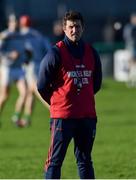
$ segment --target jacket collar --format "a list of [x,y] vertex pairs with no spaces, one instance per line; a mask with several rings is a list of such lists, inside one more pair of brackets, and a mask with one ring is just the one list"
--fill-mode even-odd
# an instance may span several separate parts
[[78,42],[73,42],[66,36],[65,36],[63,41],[68,48],[68,49],[72,55],[76,58],[82,58],[84,53],[84,43],[81,38]]

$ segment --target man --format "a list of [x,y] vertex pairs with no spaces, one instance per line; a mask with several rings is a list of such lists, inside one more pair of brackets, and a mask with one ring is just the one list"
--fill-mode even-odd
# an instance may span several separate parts
[[64,37],[64,32],[62,26],[62,22],[60,20],[56,20],[55,22],[54,20],[53,27],[53,44],[57,44],[55,43],[63,39]]
[[99,57],[95,49],[82,41],[81,37],[83,33],[84,27],[84,22],[80,12],[71,11],[66,13],[63,19],[63,28],[65,35],[64,40],[57,43],[55,47],[53,47],[51,52],[47,53],[41,64],[40,69],[38,83],[38,90],[40,94],[46,102],[50,105],[51,129],[51,143],[49,151],[47,160],[45,166],[45,178],[50,179],[59,179],[61,175],[61,167],[69,144],[72,138],[74,139],[74,152],[77,160],[77,164],[79,172],[80,179],[91,179],[95,178],[93,166],[91,157],[91,153],[95,136],[97,119],[96,115],[95,106],[94,94],[98,92],[101,86],[102,75],[101,70],[101,65]]
[[0,97],[0,114],[9,95],[9,93],[10,87],[12,82],[15,82],[19,95],[16,102],[15,108],[15,112],[12,118],[13,122],[17,123],[23,110],[26,94],[26,87],[24,75],[25,75],[22,66],[26,59],[26,51],[23,41],[24,43],[23,39],[17,31],[18,27],[17,21],[14,15],[9,16],[8,27],[5,31],[4,30],[1,34],[2,39],[1,48],[1,78]]
[[125,43],[126,49],[126,51],[127,49],[130,55],[128,71],[128,80],[127,85],[130,87],[136,87],[136,13],[132,13],[130,17],[130,23],[126,24],[124,28],[123,35]]
[[36,30],[32,28],[31,27],[31,20],[29,16],[27,15],[22,15],[19,20],[20,31],[22,36],[24,37],[30,51],[32,51],[32,56],[31,61],[27,64],[26,64],[24,68],[25,70],[25,76],[27,84],[27,92],[24,109],[24,113],[23,117],[20,121],[20,125],[22,126],[26,126],[30,125],[32,112],[33,112],[34,102],[34,96],[35,94],[39,97],[38,95],[36,86],[37,78],[39,70],[40,63],[42,59],[46,53],[50,48],[50,44],[43,36],[43,35]]

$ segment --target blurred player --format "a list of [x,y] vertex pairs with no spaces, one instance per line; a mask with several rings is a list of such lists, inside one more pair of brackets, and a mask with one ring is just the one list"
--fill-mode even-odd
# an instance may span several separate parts
[[64,34],[61,20],[56,20],[53,24],[53,33],[54,37],[53,35],[54,40],[53,38],[53,44],[54,44],[59,41],[63,39],[64,38]]
[[19,21],[20,29],[21,34],[25,37],[27,43],[32,52],[32,55],[31,62],[25,66],[25,74],[27,85],[27,94],[25,102],[24,113],[24,115],[21,121],[19,122],[22,124],[24,124],[24,126],[28,126],[29,125],[31,121],[31,117],[33,109],[34,98],[34,94],[38,96],[40,98],[36,88],[37,78],[39,70],[40,63],[42,59],[46,53],[50,48],[50,44],[46,38],[41,35],[38,31],[32,28],[31,27],[31,20],[29,16],[28,15],[24,15],[22,16],[21,16]]
[[128,70],[129,70],[128,76],[128,80],[127,85],[130,87],[136,87],[136,13],[132,13],[130,17],[130,21],[124,28],[123,35],[125,42],[126,48],[130,53],[131,58],[129,60],[129,66]]
[[21,36],[18,31],[18,26],[16,18],[13,15],[9,17],[8,26],[8,28],[4,31],[1,33],[1,37],[2,41],[0,52],[1,50],[1,78],[0,97],[0,114],[9,95],[11,83],[14,82],[16,83],[16,86],[19,94],[17,99],[16,102],[15,108],[15,112],[12,118],[13,122],[18,123],[19,120],[22,112],[25,101],[26,95],[26,91],[25,74],[23,68],[22,70],[22,65],[28,57],[27,56],[26,50],[24,44],[23,38]]

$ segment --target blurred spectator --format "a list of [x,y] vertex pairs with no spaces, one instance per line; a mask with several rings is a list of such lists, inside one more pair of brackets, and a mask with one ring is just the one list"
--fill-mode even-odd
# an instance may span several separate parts
[[[51,46],[51,45],[48,39],[45,37],[38,31],[31,27],[32,23],[30,17],[27,15],[23,15],[22,17],[21,15],[19,22],[21,35],[23,35],[27,44],[29,48],[32,53],[31,61],[24,67],[25,71],[25,75],[27,84],[27,93],[25,103],[24,111],[24,115],[23,117],[20,121],[21,126],[26,126],[30,125],[32,112],[33,111],[34,95],[37,95],[41,100],[41,98],[37,92],[36,84],[37,82],[37,78],[39,70],[40,63],[42,59],[48,50],[50,50]],[[45,102],[44,103],[45,105]]]
[[136,86],[136,13],[132,13],[130,17],[130,21],[129,23],[125,25],[123,33],[124,40],[125,42],[126,50],[130,51],[131,57],[129,60],[129,65],[128,70],[129,68],[128,81],[128,86]]
[[27,57],[26,56],[26,50],[24,45],[23,40],[18,31],[18,25],[15,15],[10,15],[12,16],[9,16],[8,24],[8,28],[0,34],[1,40],[1,49],[0,47],[1,55],[1,78],[0,97],[0,112],[1,114],[4,105],[9,95],[9,92],[12,81],[13,82],[17,83],[16,84],[17,89],[19,93],[16,103],[15,108],[15,112],[12,118],[13,122],[18,123],[18,121],[23,110],[26,94],[26,86],[25,81],[24,72],[22,68],[22,65],[25,61]]
[[53,44],[54,44],[59,41],[63,39],[64,38],[64,34],[63,30],[62,23],[60,20],[56,20],[53,25],[53,33],[54,37]]
[[110,17],[107,21],[107,22],[104,27],[103,32],[103,38],[104,42],[109,43],[113,43],[114,42],[115,32],[114,27],[112,26],[114,26],[112,21]]

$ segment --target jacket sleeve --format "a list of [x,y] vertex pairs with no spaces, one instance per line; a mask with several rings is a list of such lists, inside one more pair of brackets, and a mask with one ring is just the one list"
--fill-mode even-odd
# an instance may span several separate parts
[[40,67],[38,79],[37,84],[37,89],[42,98],[50,105],[50,99],[52,94],[53,80],[56,76],[56,74],[60,64],[60,60],[59,51],[57,47],[56,46],[52,48],[45,56],[41,62]]
[[95,94],[100,90],[102,83],[102,67],[100,57],[97,51],[93,48],[92,47],[93,51],[93,52],[95,60],[94,70],[94,74],[93,79],[94,77],[93,81],[94,79],[93,87],[94,85],[94,94]]

